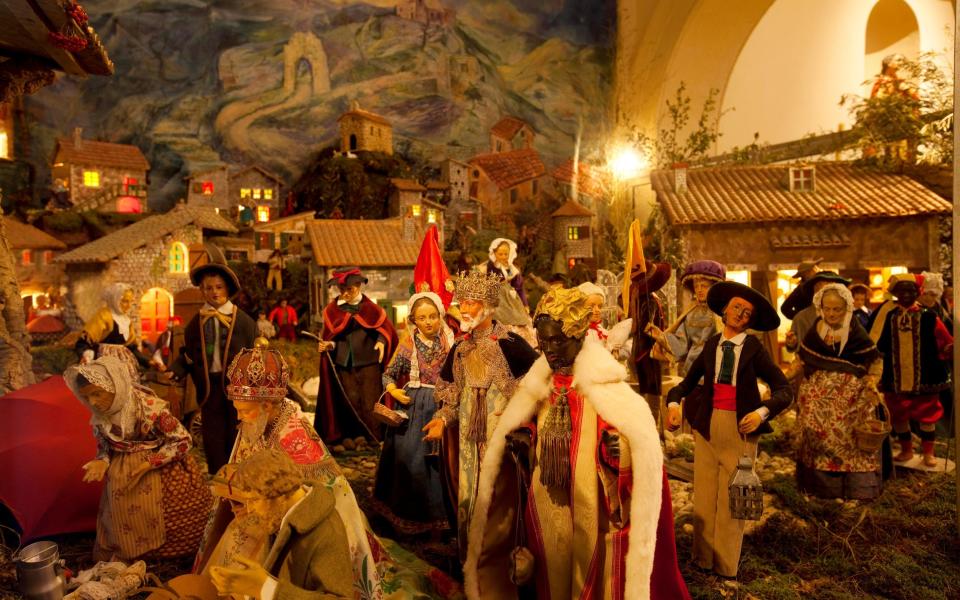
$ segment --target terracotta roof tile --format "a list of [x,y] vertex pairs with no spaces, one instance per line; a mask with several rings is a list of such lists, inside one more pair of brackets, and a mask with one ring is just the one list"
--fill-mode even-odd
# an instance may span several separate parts
[[546,173],[546,168],[537,151],[533,149],[520,149],[506,152],[483,154],[470,159],[470,164],[478,167],[502,190],[508,189],[519,184],[541,176]]
[[816,192],[790,192],[788,183],[789,167],[782,165],[692,169],[687,172],[687,192],[678,195],[673,189],[673,172],[669,170],[654,171],[651,175],[652,186],[672,226],[720,223],[750,223],[792,220],[837,220],[867,218],[899,217],[926,214],[949,214],[953,208],[951,204],[921,184],[904,175],[884,173],[846,163],[815,163]]
[[515,135],[525,126],[529,127],[527,123],[517,118],[509,116],[507,116],[500,119],[491,129],[491,133],[506,140],[512,140]]
[[332,267],[347,265],[355,265],[361,267],[394,266],[408,266],[412,268],[416,263],[422,239],[407,241],[403,239],[403,224],[401,219],[371,220],[318,219],[306,225],[316,265]]
[[574,216],[591,217],[595,214],[579,203],[573,200],[567,200],[563,205],[551,214],[551,217],[568,216]]
[[399,178],[391,178],[390,181],[393,186],[399,190],[404,191],[411,191],[422,192],[428,189],[415,180]]
[[137,146],[89,140],[82,140],[80,148],[75,147],[73,139],[62,138],[57,140],[57,144],[54,156],[54,162],[59,163],[111,167],[146,171],[150,169],[149,163],[141,151]]
[[238,229],[229,221],[210,208],[190,206],[180,204],[167,213],[151,216],[77,248],[56,258],[54,262],[67,263],[91,263],[106,262],[124,253],[144,245],[189,224],[194,223],[202,228],[231,233],[237,233]]
[[392,128],[392,124],[384,117],[363,109],[353,109],[343,113],[338,117],[337,122],[348,116],[354,116],[379,123]]
[[2,220],[6,230],[6,236],[12,249],[52,249],[65,250],[67,247],[65,243],[37,228],[8,217]]
[[[604,196],[606,192],[606,186],[601,173],[587,163],[581,161],[578,165],[579,176],[578,185],[578,192],[593,198],[599,198]],[[573,160],[570,159],[554,169],[552,175],[556,180],[562,183],[569,184],[573,182]]]

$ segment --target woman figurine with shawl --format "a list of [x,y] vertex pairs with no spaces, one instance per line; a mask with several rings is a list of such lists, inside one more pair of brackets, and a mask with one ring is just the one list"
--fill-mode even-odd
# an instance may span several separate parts
[[197,550],[212,500],[203,475],[189,452],[192,444],[190,434],[166,408],[166,403],[132,380],[126,364],[115,356],[103,356],[84,365],[71,366],[65,373],[66,383],[77,398],[91,410],[95,436],[98,443],[98,457],[84,465],[84,481],[106,481],[99,509],[94,556],[96,560],[110,560],[114,557],[126,561],[145,556],[160,558],[190,555]]
[[117,282],[108,286],[101,292],[105,305],[85,325],[80,337],[75,344],[75,350],[80,357],[80,363],[86,363],[104,355],[111,355],[120,358],[128,367],[136,382],[140,380],[139,367],[148,368],[150,364],[149,358],[139,351],[139,341],[135,333],[133,321],[130,314],[134,301],[134,291],[126,284]]
[[421,292],[412,296],[408,302],[408,320],[415,329],[400,342],[398,349],[383,375],[384,388],[409,416],[401,425],[387,429],[375,480],[373,506],[399,532],[410,534],[429,532],[439,533],[449,528],[444,502],[440,462],[423,439],[421,430],[433,417],[436,410],[434,387],[453,342],[453,335],[444,322],[444,310],[441,298],[432,292]]
[[874,499],[880,494],[882,484],[879,451],[863,451],[856,443],[854,428],[873,417],[880,397],[876,387],[882,367],[878,350],[857,319],[853,319],[853,300],[851,292],[843,285],[831,282],[815,294],[813,304],[819,316],[800,344],[798,354],[804,377],[799,389],[797,423],[800,435],[797,459],[797,480],[801,490],[826,498]]
[[494,320],[504,325],[511,331],[523,337],[534,348],[537,342],[523,285],[523,276],[513,262],[517,259],[517,244],[512,240],[504,238],[495,238],[489,248],[489,260],[478,268],[482,273],[495,275],[505,281],[500,289],[499,301],[493,316]]

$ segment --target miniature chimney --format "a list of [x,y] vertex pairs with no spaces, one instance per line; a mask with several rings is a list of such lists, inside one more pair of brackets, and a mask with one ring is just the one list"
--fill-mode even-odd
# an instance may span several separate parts
[[687,163],[675,163],[673,166],[673,188],[675,192],[681,194],[687,192]]
[[359,101],[355,99],[351,101],[350,106],[350,110],[352,111],[356,111],[360,110],[360,105]]
[[82,145],[82,127],[75,127],[73,133],[73,142],[74,148],[79,150]]

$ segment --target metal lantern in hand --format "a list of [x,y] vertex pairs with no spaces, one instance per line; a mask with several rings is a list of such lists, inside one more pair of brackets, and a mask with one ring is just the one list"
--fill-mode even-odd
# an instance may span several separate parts
[[763,512],[763,489],[759,478],[754,469],[754,460],[750,457],[746,455],[740,457],[736,470],[732,473],[728,485],[730,511],[732,518],[744,520],[758,520]]

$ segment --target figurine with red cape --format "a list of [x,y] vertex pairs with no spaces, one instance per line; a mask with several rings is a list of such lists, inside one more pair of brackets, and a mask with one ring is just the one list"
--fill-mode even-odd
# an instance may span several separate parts
[[321,373],[316,416],[316,430],[328,444],[344,438],[362,436],[379,441],[381,427],[374,417],[373,410],[383,391],[381,378],[384,366],[391,357],[397,346],[398,338],[394,327],[383,309],[361,291],[362,285],[369,282],[358,267],[345,267],[335,270],[327,285],[336,285],[340,294],[323,309],[323,331],[319,349],[324,353],[321,357]]

